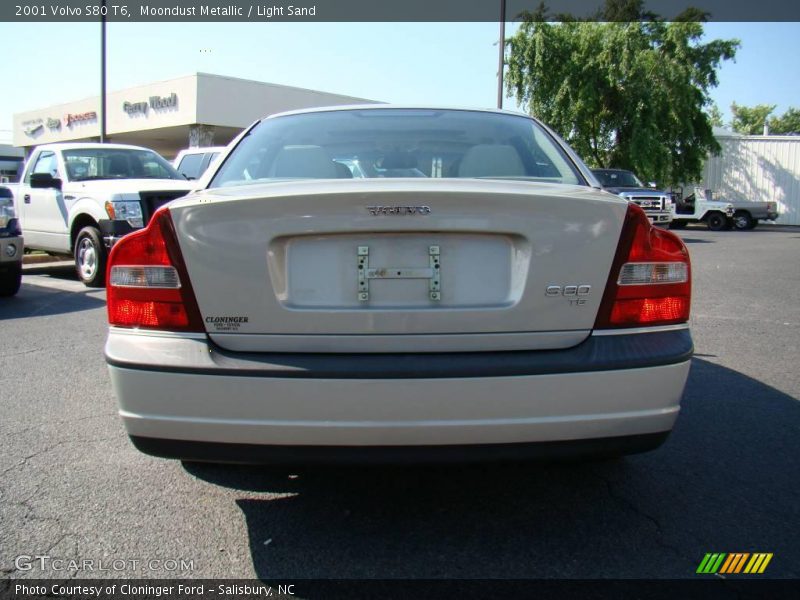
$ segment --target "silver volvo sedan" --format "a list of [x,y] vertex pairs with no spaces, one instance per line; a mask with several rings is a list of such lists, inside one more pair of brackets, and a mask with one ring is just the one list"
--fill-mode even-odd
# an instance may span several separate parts
[[199,182],[199,190],[160,209],[145,229],[125,237],[113,248],[108,265],[108,313],[110,328],[105,352],[122,419],[135,447],[151,455],[189,460],[256,463],[459,461],[621,454],[651,450],[663,443],[677,418],[693,348],[688,326],[690,303],[690,262],[686,246],[673,233],[653,228],[640,208],[601,190],[590,171],[563,141],[537,120],[512,112],[370,105],[297,111],[264,118],[243,132]]

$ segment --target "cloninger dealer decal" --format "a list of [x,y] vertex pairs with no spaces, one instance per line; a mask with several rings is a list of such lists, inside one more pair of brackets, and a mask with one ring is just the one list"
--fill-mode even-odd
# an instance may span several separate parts
[[245,316],[207,316],[205,319],[205,323],[213,327],[215,331],[238,331],[242,323],[246,323],[249,321],[249,317]]

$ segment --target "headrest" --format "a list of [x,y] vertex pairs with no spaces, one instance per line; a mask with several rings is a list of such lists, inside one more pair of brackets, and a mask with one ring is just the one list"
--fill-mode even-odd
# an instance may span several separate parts
[[124,155],[116,154],[111,157],[109,162],[109,166],[108,170],[110,174],[118,174],[123,175],[127,174],[129,165],[127,159]]
[[344,179],[352,179],[353,175],[352,171],[343,163],[334,161],[334,167],[337,174],[337,178]]
[[480,144],[468,149],[461,161],[458,171],[459,177],[485,177],[522,176],[526,175],[524,166],[517,151],[513,146],[504,145]]
[[381,164],[381,168],[386,169],[409,169],[417,167],[417,159],[413,154],[406,152],[398,152],[396,151],[387,153],[383,158]]
[[337,173],[333,161],[322,147],[311,145],[298,145],[296,146],[287,146],[279,151],[273,163],[272,177],[281,178],[337,178]]

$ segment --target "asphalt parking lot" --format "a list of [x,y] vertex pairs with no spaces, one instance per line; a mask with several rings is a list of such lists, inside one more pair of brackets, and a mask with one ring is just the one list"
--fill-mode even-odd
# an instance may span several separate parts
[[[83,288],[69,267],[28,266],[17,298],[0,300],[0,577],[27,577],[464,578],[691,578],[706,552],[774,552],[766,576],[800,578],[800,543],[796,531],[800,518],[800,229],[762,226],[751,232],[712,232],[698,228],[679,232],[691,249],[694,275],[693,325],[696,353],[678,425],[667,443],[657,451],[620,460],[577,464],[540,464],[468,467],[279,470],[252,467],[200,466],[147,457],[135,451],[121,428],[102,353],[105,335],[105,292]],[[20,565],[16,557],[36,555],[95,562],[93,568],[75,571]],[[119,567],[99,572],[100,561]]]

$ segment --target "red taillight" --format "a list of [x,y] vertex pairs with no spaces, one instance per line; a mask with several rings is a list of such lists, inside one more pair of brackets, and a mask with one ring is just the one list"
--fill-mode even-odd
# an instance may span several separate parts
[[146,228],[123,237],[113,248],[108,260],[107,283],[107,302],[109,323],[114,326],[178,331],[203,332],[202,320],[180,250],[169,209],[163,208],[156,212]]
[[595,328],[611,328],[674,324],[686,322],[689,318],[691,298],[691,270],[688,250],[680,238],[671,232],[653,227],[642,209],[634,204],[629,204],[618,247],[595,324]]

